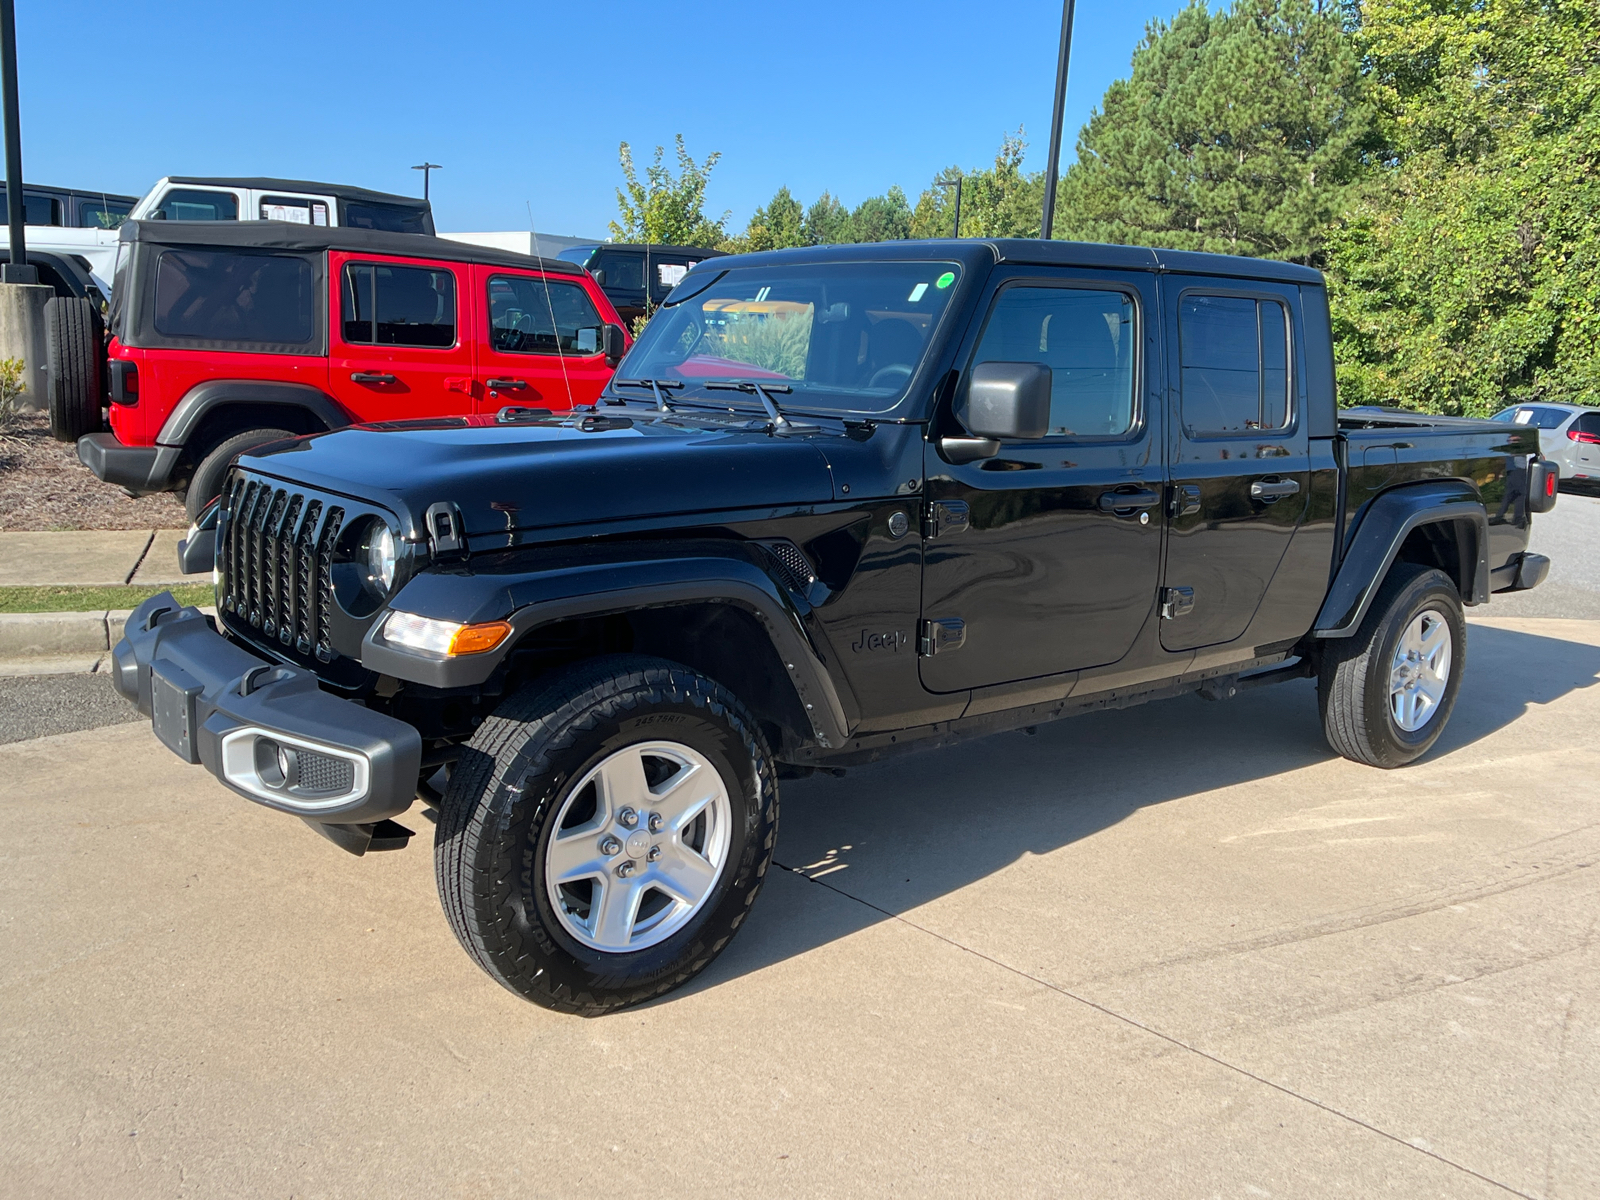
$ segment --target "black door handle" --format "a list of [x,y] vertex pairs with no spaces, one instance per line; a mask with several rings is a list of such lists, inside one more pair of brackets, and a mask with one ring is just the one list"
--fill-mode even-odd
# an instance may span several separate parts
[[350,379],[354,382],[364,384],[394,384],[399,382],[395,375],[387,373],[363,372],[351,372]]
[[1099,499],[1099,507],[1105,511],[1130,511],[1149,508],[1158,505],[1161,499],[1160,493],[1148,490],[1142,490],[1133,492],[1104,492]]
[[495,379],[491,378],[485,381],[486,386],[492,390],[502,390],[525,389],[529,386],[523,379]]
[[1281,498],[1297,494],[1301,488],[1296,480],[1284,480],[1282,481],[1258,481],[1251,484],[1250,492],[1252,499],[1270,503]]

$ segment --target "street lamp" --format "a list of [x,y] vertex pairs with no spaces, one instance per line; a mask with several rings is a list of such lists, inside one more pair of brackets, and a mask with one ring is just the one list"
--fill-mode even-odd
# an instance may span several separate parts
[[0,0],[0,84],[3,88],[5,151],[9,237],[9,261],[0,268],[0,282],[29,284],[38,282],[37,268],[27,263],[25,240],[25,216],[21,159],[14,0]]
[[431,170],[436,169],[442,169],[441,164],[434,164],[426,160],[423,164],[412,166],[411,169],[423,171],[424,175],[424,197],[425,201],[429,200],[429,186]]
[[962,177],[958,175],[952,179],[935,179],[934,184],[940,188],[954,188],[954,217],[951,238],[959,238],[959,233],[962,181]]
[[1074,9],[1074,0],[1064,0],[1051,133],[1046,171],[1041,230],[1041,238],[1048,240],[1052,234],[1059,166],[1061,141]]

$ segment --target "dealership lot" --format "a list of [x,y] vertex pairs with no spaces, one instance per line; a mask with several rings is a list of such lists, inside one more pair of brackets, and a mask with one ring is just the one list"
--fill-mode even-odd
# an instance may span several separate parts
[[435,901],[426,835],[403,852],[350,859],[296,822],[251,806],[163,751],[139,723],[68,733],[0,746],[7,831],[0,870],[0,1195],[542,1195],[621,1186],[708,1193],[1225,1195],[1586,1196],[1600,1191],[1600,824],[1594,819],[1600,623],[1501,616],[1473,622],[1464,698],[1438,750],[1417,766],[1386,774],[1334,758],[1321,740],[1309,684],[1097,715],[787,787],[778,861],[749,927],[696,984],[656,1005],[588,1022],[521,1003],[485,979],[453,943]]

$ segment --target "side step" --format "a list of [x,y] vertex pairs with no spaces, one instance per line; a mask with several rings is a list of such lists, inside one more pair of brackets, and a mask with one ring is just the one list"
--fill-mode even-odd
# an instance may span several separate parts
[[374,852],[404,849],[414,835],[413,831],[390,819],[384,819],[375,823],[347,824],[326,823],[307,819],[307,824],[341,848],[357,856],[361,856],[370,851]]

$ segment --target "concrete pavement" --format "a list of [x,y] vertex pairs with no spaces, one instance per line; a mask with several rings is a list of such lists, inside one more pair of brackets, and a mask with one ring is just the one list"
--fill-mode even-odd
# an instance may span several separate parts
[[1600,1194],[1600,822],[1595,816],[1600,622],[1493,618],[1472,622],[1463,699],[1439,748],[1415,767],[1383,773],[1334,758],[1320,739],[1312,687],[1293,683],[1212,705],[1195,697],[1074,720],[826,778],[786,783],[777,870],[743,932],[694,986],[650,1006],[591,1022],[554,1015],[518,1000],[481,975],[452,940],[434,898],[426,821],[410,850],[352,860],[293,821],[242,801],[159,747],[141,722],[0,746],[6,831],[0,864],[0,1196],[291,1196],[874,1195],[1585,1197]]
[[0,586],[78,585],[83,586],[108,586],[186,582],[203,576],[184,576],[177,570],[176,547],[187,531],[169,530],[122,531],[0,532]]

